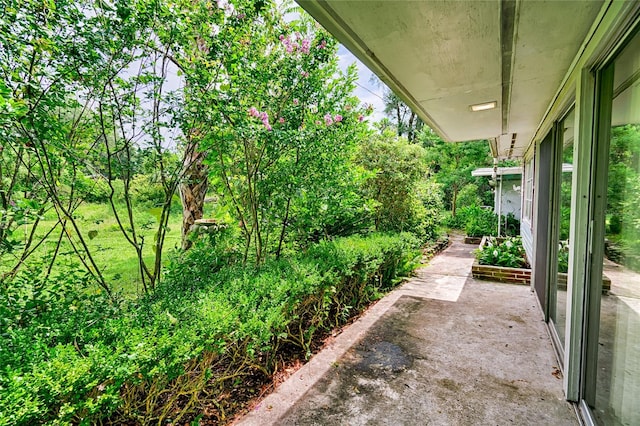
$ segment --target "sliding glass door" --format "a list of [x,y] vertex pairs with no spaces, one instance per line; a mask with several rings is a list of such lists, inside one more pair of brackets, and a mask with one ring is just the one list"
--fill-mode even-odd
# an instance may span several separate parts
[[572,189],[573,158],[575,125],[575,111],[573,107],[556,126],[556,140],[553,185],[554,190],[553,211],[553,221],[551,231],[551,242],[552,240],[549,268],[549,317],[557,338],[557,344],[562,353],[564,350],[565,333],[567,313],[567,300],[569,249],[570,244],[569,233],[571,211]]
[[588,414],[598,425],[640,425],[640,35],[636,34],[623,49],[599,75],[598,128],[594,161],[593,238],[589,285],[586,358],[584,374],[584,402],[588,407]]

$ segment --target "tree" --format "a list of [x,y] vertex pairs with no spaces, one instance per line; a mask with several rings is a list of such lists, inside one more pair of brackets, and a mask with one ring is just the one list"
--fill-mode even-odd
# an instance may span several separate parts
[[220,120],[208,123],[210,129],[201,143],[201,149],[208,151],[213,187],[224,203],[228,203],[241,229],[245,244],[245,261],[250,258],[260,264],[270,252],[280,257],[291,228],[295,228],[298,241],[302,243],[320,230],[326,232],[331,228],[330,217],[323,215],[321,220],[309,220],[315,209],[334,211],[344,200],[340,188],[348,188],[353,171],[349,170],[349,159],[355,147],[358,133],[364,129],[356,99],[351,97],[355,76],[354,68],[344,75],[338,70],[336,56],[337,44],[330,36],[307,19],[285,23],[274,10],[271,15],[265,15],[271,24],[257,27],[237,45],[233,55],[222,59],[226,75],[225,92],[211,93],[200,113]]
[[426,150],[427,162],[436,181],[441,184],[445,192],[445,203],[455,217],[458,194],[460,190],[469,183],[475,183],[480,186],[476,179],[472,177],[471,172],[478,167],[487,167],[492,165],[488,141],[477,141],[454,143],[445,142],[429,128],[425,126],[418,138]]
[[409,142],[413,142],[422,128],[424,124],[414,111],[407,105],[392,91],[385,85],[373,74],[370,79],[370,82],[382,88],[384,92],[383,99],[385,107],[384,112],[390,120],[384,121],[379,125],[381,134],[389,126],[389,122],[393,124],[398,136],[406,136]]
[[[65,240],[89,274],[109,294],[110,288],[86,241],[96,237],[96,231],[81,228],[74,214],[91,190],[86,184],[108,188],[107,195],[122,235],[136,252],[144,289],[152,289],[160,278],[163,247],[172,200],[191,155],[189,149],[180,150],[181,134],[175,130],[186,104],[181,87],[167,90],[174,54],[187,44],[179,24],[186,22],[168,19],[180,12],[186,17],[194,12],[185,5],[166,4],[142,0],[136,2],[117,1],[113,3],[64,1],[55,3],[5,2],[0,7],[6,14],[0,29],[3,105],[15,106],[11,115],[3,115],[2,140],[18,166],[10,174],[25,173],[30,193],[39,188],[45,195],[40,201],[26,193],[19,198],[11,179],[2,187],[6,205],[40,202],[40,209],[53,208],[58,218],[56,226],[39,241],[44,241],[54,230],[60,234],[50,260],[49,272]],[[164,195],[155,213],[157,217],[156,235],[153,242],[146,242],[137,227],[131,184],[140,170],[140,152],[145,153],[148,168],[154,170],[155,181]],[[23,264],[25,256],[34,251],[29,237],[16,268]],[[176,166],[176,152],[181,152],[185,158]],[[37,214],[32,226],[33,231],[38,223]]]
[[374,213],[376,230],[397,232],[408,231],[414,232],[424,238],[434,237],[437,224],[437,217],[441,207],[441,194],[438,186],[429,181],[425,149],[419,145],[409,143],[406,138],[396,136],[390,129],[370,141],[361,145],[357,160],[371,175],[364,186],[367,196],[376,201]]

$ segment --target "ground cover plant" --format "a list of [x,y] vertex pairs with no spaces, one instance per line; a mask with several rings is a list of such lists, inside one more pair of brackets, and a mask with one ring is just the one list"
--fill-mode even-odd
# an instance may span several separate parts
[[498,239],[494,237],[488,237],[485,242],[484,246],[479,247],[475,252],[476,258],[481,265],[486,265],[501,266],[515,268],[529,268],[525,251],[522,245],[521,238],[511,237],[502,238]]
[[243,253],[219,235],[216,246],[202,240],[168,267],[167,278],[152,296],[133,301],[106,303],[105,296],[78,292],[76,287],[86,285],[86,276],[80,271],[44,282],[33,276],[21,277],[24,286],[12,294],[3,293],[0,361],[3,367],[0,377],[0,424],[58,424],[107,422],[116,424],[187,421],[202,415],[222,422],[238,408],[238,402],[228,395],[257,375],[267,377],[277,368],[282,356],[293,351],[308,357],[314,337],[342,324],[396,284],[416,266],[417,240],[409,234],[390,235],[374,234],[366,237],[356,236],[318,243],[298,257],[271,261],[259,267],[247,268],[230,261]]

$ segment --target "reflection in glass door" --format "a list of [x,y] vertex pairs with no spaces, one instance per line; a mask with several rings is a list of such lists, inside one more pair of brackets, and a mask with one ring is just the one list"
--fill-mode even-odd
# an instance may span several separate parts
[[575,112],[573,108],[557,126],[557,149],[555,179],[554,188],[558,193],[555,198],[554,228],[552,234],[552,239],[554,246],[552,252],[550,280],[550,304],[549,315],[557,335],[559,344],[564,347],[566,319],[569,251],[569,233],[571,210],[573,158]]
[[[606,112],[599,117],[610,120],[607,134],[600,132],[599,162],[596,166],[596,186],[601,185],[597,197],[606,198],[606,204],[601,205],[604,215],[594,214],[599,231],[594,232],[594,248],[600,239],[604,246],[592,260],[591,271],[593,308],[598,319],[597,328],[590,325],[591,340],[588,346],[585,398],[597,423],[601,425],[640,425],[640,36],[636,35],[609,67],[602,72],[601,92],[603,99],[600,108]],[[606,177],[606,186],[598,181],[598,177]],[[605,275],[600,280],[600,271]]]

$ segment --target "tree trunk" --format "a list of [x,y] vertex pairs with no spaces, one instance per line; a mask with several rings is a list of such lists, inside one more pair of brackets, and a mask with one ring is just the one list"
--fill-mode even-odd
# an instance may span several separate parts
[[411,111],[409,120],[408,124],[407,135],[409,142],[413,142],[415,138],[414,119],[415,121],[416,115],[413,111]]
[[456,215],[456,207],[457,201],[458,189],[457,185],[454,185],[453,189],[452,198],[452,216],[455,217]]
[[[197,146],[188,146],[186,152],[183,165],[184,169],[184,179],[180,185],[179,189],[183,210],[182,232],[181,233],[183,250],[187,250],[191,247],[192,243],[187,239],[187,235],[196,220],[203,218],[204,202],[208,186],[208,167],[203,163],[207,153],[199,151]],[[196,144],[193,140],[190,144]]]

